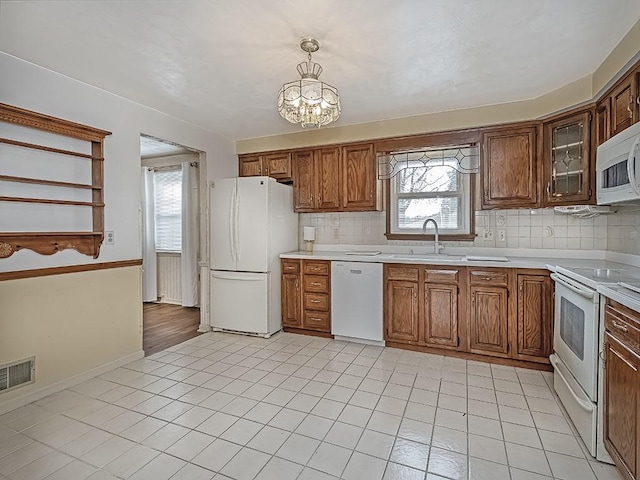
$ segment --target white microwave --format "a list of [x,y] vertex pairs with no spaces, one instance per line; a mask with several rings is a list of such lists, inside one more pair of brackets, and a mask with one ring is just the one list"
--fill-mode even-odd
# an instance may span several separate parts
[[635,124],[606,141],[598,147],[596,159],[596,196],[598,205],[613,205],[629,203],[640,203],[640,122]]

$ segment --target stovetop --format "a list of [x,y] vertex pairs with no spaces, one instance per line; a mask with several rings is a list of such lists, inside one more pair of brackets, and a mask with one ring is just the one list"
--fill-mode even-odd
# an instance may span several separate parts
[[564,267],[563,267],[558,266],[556,270],[557,272],[595,289],[599,285],[616,285],[620,282],[630,284],[640,284],[640,273],[636,270],[601,268]]

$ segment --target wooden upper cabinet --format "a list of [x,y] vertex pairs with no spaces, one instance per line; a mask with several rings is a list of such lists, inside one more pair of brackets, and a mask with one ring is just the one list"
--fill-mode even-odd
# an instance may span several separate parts
[[532,127],[501,129],[484,133],[481,163],[482,209],[518,207],[534,207],[538,205],[537,184],[536,137],[536,126]]
[[514,357],[525,360],[548,363],[548,357],[552,351],[552,316],[553,310],[552,283],[549,275],[538,275],[518,274],[517,279],[517,288],[518,292],[517,303],[517,314],[516,325],[513,331],[517,337],[511,341],[515,348]]
[[640,446],[639,442],[640,426],[640,357],[607,332],[605,336],[605,376],[604,399],[604,440],[605,446],[616,463],[624,477],[629,480],[638,479],[640,456]]
[[612,92],[610,97],[611,107],[611,137],[627,128],[637,121],[636,97],[637,93],[636,75],[628,74]]
[[263,157],[260,155],[240,155],[239,158],[239,177],[254,176],[258,176],[263,175]]
[[266,154],[263,158],[263,162],[265,174],[276,179],[281,182],[291,181],[292,177],[291,154],[290,152],[280,152],[278,153]]
[[241,155],[238,157],[239,165],[239,177],[254,176],[269,176],[274,178],[281,182],[290,182],[292,178],[292,165],[291,158],[292,154],[289,152],[276,152],[278,153]]
[[315,209],[314,193],[315,191],[315,182],[314,161],[313,150],[308,151],[294,152],[292,158],[292,167],[294,182],[293,186],[294,190],[293,195],[294,211],[299,212],[309,212]]
[[458,321],[458,286],[454,284],[449,284],[425,283],[425,290],[424,342],[429,345],[440,347],[452,347],[457,348],[459,344]]
[[375,210],[377,207],[377,174],[373,144],[364,144],[362,145],[351,145],[342,147],[341,165],[342,189],[342,208],[345,210]]
[[471,285],[470,289],[471,297],[469,324],[470,352],[507,358],[509,352],[508,335],[508,304],[507,300],[508,292],[505,287]]
[[611,137],[611,117],[610,98],[607,97],[597,104],[595,111],[595,122],[594,135],[595,137],[594,142],[596,148]]
[[591,110],[585,110],[567,117],[544,123],[543,185],[544,189],[544,206],[563,205],[571,205],[588,202],[595,198],[591,182],[593,164],[591,152]]
[[323,148],[315,151],[315,161],[316,167],[315,171],[316,177],[316,189],[317,195],[316,208],[320,210],[336,210],[340,209],[340,172],[339,168],[340,164],[340,148]]

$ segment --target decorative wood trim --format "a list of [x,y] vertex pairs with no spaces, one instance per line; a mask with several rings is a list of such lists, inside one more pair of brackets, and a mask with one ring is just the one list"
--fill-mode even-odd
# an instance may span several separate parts
[[72,232],[0,232],[0,259],[8,257],[20,249],[29,249],[44,255],[50,255],[65,249],[74,249],[83,254],[97,258],[104,236],[104,138],[112,133],[6,104],[0,103],[0,121],[74,138],[90,142],[91,153],[87,154],[0,137],[0,143],[52,153],[90,159],[91,183],[87,184],[54,180],[6,175],[0,175],[0,181],[52,186],[64,188],[77,188],[91,190],[91,201],[81,201],[13,196],[0,196],[0,202],[12,202],[57,205],[68,205],[92,208],[92,231]]
[[57,134],[94,142],[100,142],[107,136],[112,134],[110,132],[66,120],[61,119],[2,103],[0,103],[0,121],[8,122]]
[[420,352],[436,354],[469,360],[481,361],[486,363],[490,363],[532,369],[546,371],[553,371],[552,365],[510,359],[456,351],[438,348],[416,345],[411,345],[390,341],[386,341],[386,347],[395,348]]
[[107,262],[57,267],[7,272],[0,272],[0,281],[49,276],[100,270],[138,266],[142,266],[142,259],[127,260]]
[[0,259],[9,257],[14,253],[22,249],[29,249],[43,255],[51,255],[59,251],[67,249],[74,249],[83,254],[97,258],[100,245],[104,237],[103,232],[45,232],[41,233],[25,232],[12,232],[8,233],[0,233]]

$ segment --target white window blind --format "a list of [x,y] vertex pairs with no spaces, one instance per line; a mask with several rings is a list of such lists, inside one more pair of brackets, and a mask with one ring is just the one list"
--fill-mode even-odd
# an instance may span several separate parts
[[175,170],[157,170],[154,172],[155,176],[155,219],[156,225],[155,238],[157,251],[172,252],[181,252],[182,248],[182,172],[179,168]]

